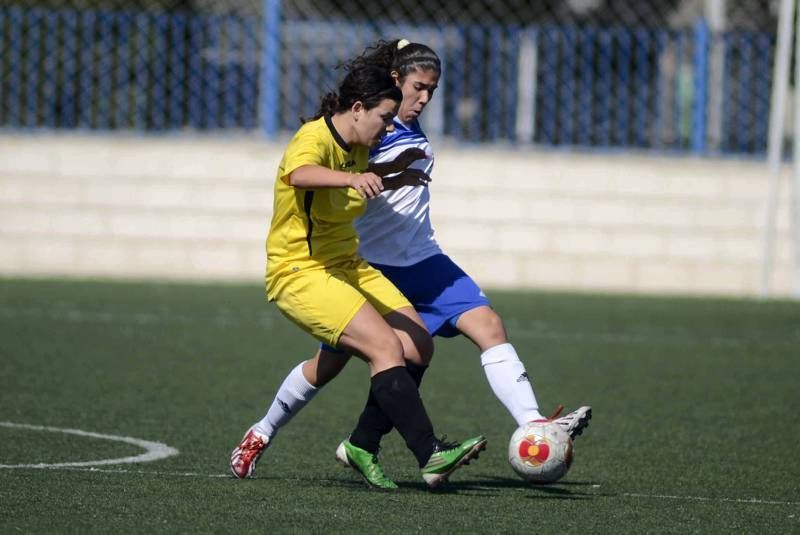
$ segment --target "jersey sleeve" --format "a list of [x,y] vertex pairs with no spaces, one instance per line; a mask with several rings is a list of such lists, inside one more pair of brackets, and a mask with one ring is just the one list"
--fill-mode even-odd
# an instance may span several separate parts
[[293,171],[305,165],[314,165],[327,166],[329,159],[329,146],[314,130],[301,130],[292,140],[286,150],[281,167],[280,180],[288,184],[289,176]]

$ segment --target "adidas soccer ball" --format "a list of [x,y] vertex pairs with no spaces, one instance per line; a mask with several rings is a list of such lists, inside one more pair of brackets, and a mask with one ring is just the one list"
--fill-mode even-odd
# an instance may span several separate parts
[[551,422],[531,422],[519,427],[513,434],[509,442],[508,457],[512,468],[522,479],[536,483],[551,483],[557,481],[566,474],[570,467],[573,459],[573,443],[571,438],[558,424]]

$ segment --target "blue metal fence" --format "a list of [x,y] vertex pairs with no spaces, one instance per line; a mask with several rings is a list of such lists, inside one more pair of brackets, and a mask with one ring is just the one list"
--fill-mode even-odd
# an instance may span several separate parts
[[257,108],[260,19],[232,16],[191,16],[179,14],[30,9],[0,9],[0,65],[1,69],[0,124],[8,128],[162,131],[186,128],[197,129],[258,128]]
[[[87,10],[0,8],[0,128],[13,129],[127,130],[140,132],[258,130],[270,135],[296,128],[300,116],[312,114],[321,93],[342,74],[332,67],[359,52],[364,45],[381,37],[402,36],[428,43],[442,55],[444,70],[433,127],[438,133],[466,142],[505,141],[546,145],[760,154],[765,153],[774,35],[761,33],[735,32],[713,35],[703,21],[683,30],[618,27],[460,25],[414,26],[359,24],[346,21],[281,21],[280,0],[266,0],[264,16]],[[721,87],[709,87],[712,50],[721,51]],[[720,100],[719,139],[708,128],[709,108]]]

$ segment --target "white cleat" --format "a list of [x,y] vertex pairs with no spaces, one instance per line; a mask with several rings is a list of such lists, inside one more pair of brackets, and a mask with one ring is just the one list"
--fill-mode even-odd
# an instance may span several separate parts
[[563,405],[558,405],[556,409],[547,420],[558,424],[573,439],[582,434],[583,430],[587,427],[592,416],[592,410],[590,406],[583,406],[561,417],[557,417],[563,409]]

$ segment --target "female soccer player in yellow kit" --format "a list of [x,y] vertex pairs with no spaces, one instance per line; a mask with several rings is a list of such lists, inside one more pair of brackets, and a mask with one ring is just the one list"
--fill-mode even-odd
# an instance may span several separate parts
[[[358,256],[358,239],[352,221],[365,210],[366,199],[377,197],[383,189],[382,176],[368,170],[369,147],[378,144],[384,135],[393,129],[393,120],[403,95],[387,71],[370,65],[350,70],[336,93],[324,96],[316,118],[304,124],[290,141],[278,169],[274,191],[274,210],[267,241],[266,292],[284,315],[320,341],[362,358],[369,364],[372,395],[416,457],[424,480],[432,487],[440,485],[455,470],[475,457],[486,445],[485,437],[478,436],[459,443],[444,443],[435,437],[433,428],[418,393],[417,385],[406,369],[404,359],[421,362],[429,360],[433,345],[423,323],[406,298],[379,272]],[[269,444],[269,439],[251,427],[231,454],[230,468],[237,478],[251,476],[259,456]],[[382,175],[403,171],[408,159],[399,158],[395,164],[379,168]]]

